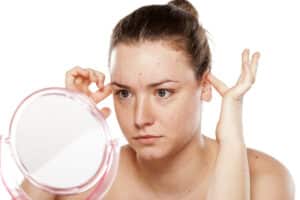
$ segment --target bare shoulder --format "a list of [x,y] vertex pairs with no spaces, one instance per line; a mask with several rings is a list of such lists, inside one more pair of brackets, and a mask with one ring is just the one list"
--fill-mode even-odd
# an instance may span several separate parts
[[136,186],[136,182],[134,178],[135,177],[134,172],[134,168],[132,163],[134,162],[134,154],[133,150],[128,146],[130,145],[126,145],[121,147],[119,165],[118,172],[116,177],[111,187],[104,197],[103,200],[104,200],[126,199],[132,197],[132,189],[137,187]]
[[286,167],[279,161],[269,155],[259,151],[252,149],[248,149],[248,156],[250,172],[251,184],[251,194],[252,200],[262,200],[266,199],[279,200],[294,200],[294,182],[292,177],[290,173]]

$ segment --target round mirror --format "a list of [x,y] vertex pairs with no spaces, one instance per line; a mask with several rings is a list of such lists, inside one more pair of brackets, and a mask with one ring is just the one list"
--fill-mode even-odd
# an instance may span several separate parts
[[35,92],[23,100],[14,113],[10,126],[10,132],[7,140],[10,146],[10,150],[18,168],[26,178],[34,185],[38,187],[57,194],[70,194],[82,192],[87,190],[104,178],[109,179],[106,183],[112,181],[114,174],[106,178],[107,170],[111,169],[113,165],[117,165],[116,159],[111,158],[117,154],[112,152],[117,150],[112,145],[112,140],[105,120],[96,106],[88,97],[78,92],[71,91],[63,88],[47,88]]

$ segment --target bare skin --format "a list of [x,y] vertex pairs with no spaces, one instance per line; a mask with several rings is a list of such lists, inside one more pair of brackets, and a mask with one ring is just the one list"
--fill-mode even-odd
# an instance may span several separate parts
[[[251,185],[251,200],[273,199],[277,200],[294,199],[293,194],[293,185],[291,185],[291,178],[285,167],[275,159],[263,153],[249,148],[247,151],[249,162]],[[121,164],[122,168],[119,173],[112,187],[103,200],[124,199],[131,199],[135,200],[142,199],[149,200],[154,199],[158,199],[154,193],[144,186],[136,172],[133,159],[134,159],[134,153],[128,145],[121,150],[123,155],[121,160],[123,164]],[[190,196],[182,199],[200,200],[201,199],[206,200],[205,196],[208,192],[202,190],[209,188],[208,183],[204,184]],[[212,151],[216,150],[218,145],[215,140],[206,138]],[[179,199],[176,194],[171,194],[165,199]],[[231,184],[231,180],[226,180],[223,184]],[[201,177],[197,178],[201,180]]]
[[[164,44],[160,43],[144,43],[133,46],[120,45],[113,49],[111,71],[111,81],[128,85],[127,89],[116,84],[104,86],[104,75],[94,70],[76,67],[66,73],[66,87],[85,93],[93,100],[98,103],[114,91],[114,102],[117,118],[123,133],[129,143],[122,148],[118,174],[112,186],[104,198],[105,200],[114,199],[196,199],[215,200],[219,199],[230,200],[250,199],[254,200],[271,199],[294,199],[294,190],[293,181],[287,169],[280,163],[273,158],[263,153],[246,148],[243,137],[242,122],[242,98],[254,82],[259,54],[255,53],[250,61],[248,49],[242,52],[242,68],[240,77],[235,85],[229,88],[225,84],[210,73],[205,74],[203,81],[199,82],[193,79],[194,75],[184,54],[173,50]],[[216,130],[216,140],[208,138],[201,133],[201,101],[210,101],[213,86],[223,98],[220,117]],[[134,138],[145,133],[161,136],[158,140],[150,145],[142,144]],[[91,190],[79,195],[53,197],[53,199],[66,200],[86,199]],[[151,88],[146,85],[167,78],[178,81],[175,83],[167,83]],[[89,91],[88,86],[91,82],[95,82],[100,89],[94,93]],[[166,88],[170,95],[166,98],[158,95],[157,91],[161,91]],[[110,108],[104,108],[100,110],[107,118],[110,113]],[[123,94],[129,94],[126,98]]]
[[[292,189],[290,176],[284,166],[272,157],[263,153],[252,149],[247,150],[248,155],[251,181],[251,195],[253,200],[268,199],[278,199],[282,200],[287,199],[294,199]],[[138,175],[135,164],[135,153],[128,144],[122,148],[120,160],[120,166],[117,177],[109,191],[103,199],[106,200],[126,199],[139,200],[141,199],[146,200],[158,199],[154,193],[147,188]],[[206,192],[203,192],[203,188],[207,188],[209,184],[205,184],[189,198],[183,198],[185,199],[198,200],[202,199],[204,200]],[[66,196],[56,197],[56,199],[67,200],[84,200],[92,190],[82,194],[73,196]],[[217,151],[217,147],[218,145],[216,141],[209,138],[206,138],[209,148],[212,148],[211,151]],[[167,199],[178,199],[175,194],[170,194]],[[272,192],[276,191],[275,194]]]

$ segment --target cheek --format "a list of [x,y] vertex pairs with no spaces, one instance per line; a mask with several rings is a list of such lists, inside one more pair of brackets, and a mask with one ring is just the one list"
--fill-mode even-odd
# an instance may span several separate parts
[[131,122],[130,123],[130,118],[128,117],[129,113],[129,112],[130,111],[125,109],[127,108],[117,103],[114,103],[115,112],[118,123],[123,133],[126,134],[130,128]]
[[200,100],[196,99],[196,97],[192,97],[194,98],[182,98],[167,109],[167,111],[163,114],[165,115],[164,120],[164,124],[168,125],[168,130],[175,132],[182,132],[183,134],[187,134],[192,132],[193,131],[199,126],[201,118],[201,104]]

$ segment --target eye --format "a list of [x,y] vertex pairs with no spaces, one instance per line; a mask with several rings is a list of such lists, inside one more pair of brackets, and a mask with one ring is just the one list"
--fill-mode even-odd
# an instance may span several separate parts
[[158,91],[158,95],[161,97],[165,97],[168,95],[165,95],[169,93],[170,96],[173,92],[167,89],[162,89],[164,88],[156,90]]
[[115,96],[116,94],[120,99],[124,99],[128,97],[129,96],[129,92],[130,91],[126,90],[122,89],[124,90],[119,90],[115,92]]

